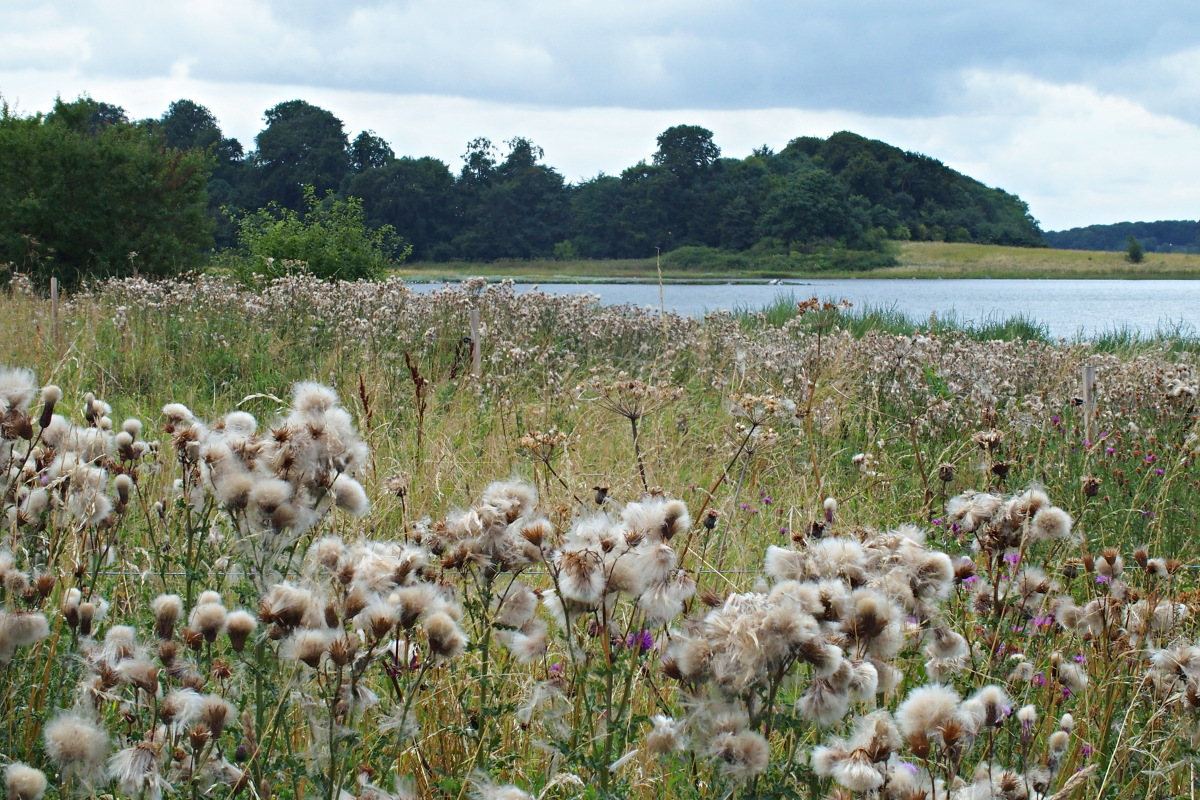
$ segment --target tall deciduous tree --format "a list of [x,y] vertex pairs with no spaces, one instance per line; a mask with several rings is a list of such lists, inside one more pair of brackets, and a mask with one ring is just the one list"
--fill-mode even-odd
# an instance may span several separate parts
[[395,153],[387,142],[372,132],[364,131],[359,134],[350,145],[349,160],[350,170],[355,173],[360,173],[370,169],[378,169],[386,166],[395,160]]
[[653,163],[666,169],[678,178],[690,180],[709,166],[720,156],[720,149],[713,141],[713,131],[694,125],[680,125],[669,128],[657,137],[658,151],[654,154]]
[[284,207],[298,209],[304,205],[303,186],[313,186],[318,195],[337,190],[349,170],[348,142],[342,121],[328,111],[300,100],[294,100],[278,104],[265,113],[266,127],[256,138],[257,150],[254,156],[259,176],[257,197],[260,206],[275,202]]

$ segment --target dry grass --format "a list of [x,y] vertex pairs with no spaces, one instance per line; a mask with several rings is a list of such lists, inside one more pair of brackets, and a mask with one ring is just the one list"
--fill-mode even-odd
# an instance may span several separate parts
[[873,272],[872,277],[1053,278],[1092,278],[1171,279],[1200,277],[1200,255],[1147,253],[1144,262],[1136,265],[1128,262],[1124,253],[1036,248],[1007,247],[991,245],[915,242],[901,244],[898,266]]

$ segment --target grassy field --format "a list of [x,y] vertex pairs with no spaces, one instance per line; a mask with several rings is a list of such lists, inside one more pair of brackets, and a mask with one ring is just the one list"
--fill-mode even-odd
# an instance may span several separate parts
[[[14,346],[1,373],[5,547],[0,553],[0,736],[9,797],[47,796],[357,798],[864,798],[1151,798],[1190,796],[1200,740],[1197,364],[1194,352],[1163,339],[1106,348],[1048,343],[1028,323],[916,332],[899,317],[806,306],[694,319],[511,290],[476,280],[428,294],[411,294],[401,282],[323,284],[295,274],[253,291],[214,276],[165,284],[130,278],[72,296],[55,324],[48,301],[18,286],[0,301],[0,329]],[[466,336],[472,308],[483,322],[478,373]],[[1083,366],[1097,368],[1094,405],[1084,405]]]
[[901,246],[899,266],[877,271],[873,276],[918,277],[1068,278],[1110,278],[1155,279],[1200,278],[1200,255],[1147,253],[1143,262],[1135,265],[1128,262],[1124,253],[1036,248],[1023,248],[986,245],[918,242],[909,242]]
[[[907,242],[898,244],[898,266],[859,272],[824,271],[817,273],[796,273],[794,277],[947,278],[1037,278],[1188,279],[1200,277],[1200,254],[1146,254],[1143,264],[1130,264],[1122,253],[926,242]],[[654,281],[658,275],[654,259],[589,261],[473,262],[417,262],[406,266],[396,274],[419,280],[456,280],[475,275],[485,275],[492,278],[512,278],[527,282],[577,282],[583,280]],[[731,273],[710,273],[664,267],[663,279],[688,282],[737,278],[752,280],[780,277],[778,272],[747,270]]]

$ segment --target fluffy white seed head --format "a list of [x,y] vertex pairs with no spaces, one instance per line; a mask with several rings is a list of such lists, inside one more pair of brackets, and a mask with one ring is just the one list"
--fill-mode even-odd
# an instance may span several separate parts
[[45,775],[42,771],[21,762],[13,762],[5,768],[5,786],[8,800],[40,800],[47,787],[47,780]]
[[62,712],[47,725],[43,733],[46,753],[58,768],[63,777],[78,777],[88,782],[98,775],[103,765],[109,742],[109,736],[97,723],[75,712]]

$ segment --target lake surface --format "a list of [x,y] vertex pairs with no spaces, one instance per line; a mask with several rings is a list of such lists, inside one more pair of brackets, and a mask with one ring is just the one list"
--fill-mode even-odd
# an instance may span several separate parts
[[[892,279],[807,279],[774,284],[667,284],[662,288],[666,309],[695,317],[714,310],[760,309],[782,297],[795,299],[848,300],[856,307],[893,307],[914,319],[953,315],[960,321],[981,322],[1021,315],[1045,324],[1053,338],[1090,337],[1106,331],[1126,328],[1149,336],[1161,328],[1196,334],[1200,327],[1200,281],[1162,280]],[[660,308],[659,287],[655,284],[596,283],[592,284],[539,284],[540,291],[555,295],[589,293],[599,295],[601,304],[628,304]],[[441,284],[412,284],[416,291],[437,289]],[[515,284],[518,292],[532,289],[534,284]]]

